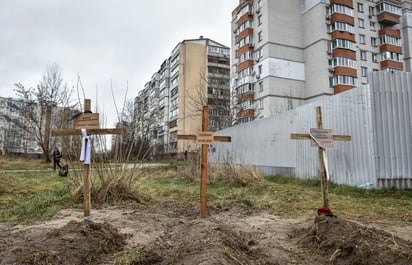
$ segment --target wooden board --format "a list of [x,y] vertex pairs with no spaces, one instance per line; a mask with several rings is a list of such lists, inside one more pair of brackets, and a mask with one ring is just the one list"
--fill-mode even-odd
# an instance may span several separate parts
[[74,129],[99,129],[99,114],[97,113],[82,113],[75,121]]

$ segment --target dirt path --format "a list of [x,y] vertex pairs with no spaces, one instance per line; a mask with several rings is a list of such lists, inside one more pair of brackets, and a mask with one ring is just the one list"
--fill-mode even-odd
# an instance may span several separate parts
[[157,205],[156,207],[135,209],[111,207],[92,211],[93,222],[82,221],[83,211],[69,209],[60,211],[53,219],[43,223],[27,226],[19,226],[11,227],[6,224],[0,224],[0,264],[114,264],[210,264],[412,264],[412,227],[384,227],[388,232],[339,218],[316,218],[312,216],[306,216],[294,219],[280,217],[245,207],[230,207],[223,209],[210,209],[208,219],[199,219],[198,206]]

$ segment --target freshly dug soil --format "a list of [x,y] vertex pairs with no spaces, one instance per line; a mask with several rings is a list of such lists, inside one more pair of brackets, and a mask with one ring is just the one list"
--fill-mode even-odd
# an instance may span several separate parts
[[[412,242],[403,240],[396,236],[387,232],[375,228],[371,228],[343,219],[337,219],[324,216],[320,216],[315,218],[315,223],[311,228],[307,229],[306,235],[301,242],[301,246],[306,249],[308,254],[310,254],[310,261],[314,264],[328,264],[344,265],[357,264],[405,264],[403,265],[412,264]],[[296,235],[300,236],[301,232]]]
[[340,264],[412,264],[412,225],[385,227],[386,232],[381,228],[373,227],[341,218],[306,216],[298,218],[283,218],[254,209],[252,205],[232,205],[215,209],[209,209],[207,219],[201,219],[197,205],[169,205],[142,206],[137,207],[108,207],[104,209],[92,210],[92,221],[83,221],[82,211],[69,209],[61,211],[51,220],[43,223],[26,226],[21,225],[12,227],[7,224],[0,224],[0,265],[21,264],[125,264],[184,264],[188,265],[211,264]]

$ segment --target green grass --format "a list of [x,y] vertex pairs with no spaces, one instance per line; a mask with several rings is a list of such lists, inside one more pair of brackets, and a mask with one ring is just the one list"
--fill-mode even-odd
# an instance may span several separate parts
[[[229,176],[224,172],[220,172],[221,176],[214,179],[208,186],[208,206],[218,208],[224,206],[240,205],[264,210],[277,215],[290,218],[306,215],[316,215],[318,208],[322,206],[322,198],[320,186],[320,182],[316,180],[301,180],[283,176],[273,176],[253,179],[246,182],[241,182],[231,179],[223,178]],[[57,173],[49,171],[24,173],[14,172],[0,173],[0,222],[9,222],[13,224],[34,222],[48,219],[61,209],[69,207],[83,207],[76,202],[69,188],[69,184],[77,183],[75,179],[58,177]],[[397,224],[412,223],[412,190],[369,190],[341,185],[329,184],[329,197],[330,207],[335,215],[351,219]],[[172,166],[159,169],[147,169],[137,181],[138,188],[150,197],[147,204],[166,203],[172,203],[184,205],[199,203],[200,178],[192,174],[196,174],[191,171],[193,165],[185,161],[177,167]],[[13,169],[19,169],[20,165],[15,165]]]
[[68,179],[59,177],[56,172],[42,172],[12,173],[8,172],[6,173],[0,173],[0,222],[9,222],[13,224],[28,223],[47,219],[56,214],[60,209],[72,206],[74,204],[67,183]]
[[[274,214],[286,217],[296,217],[304,215],[316,215],[318,209],[323,203],[320,185],[319,181],[310,179],[303,180],[282,176],[271,176],[245,186],[234,183],[229,180],[221,179],[208,185],[208,205],[218,207],[236,204],[250,206],[267,211]],[[412,223],[412,190],[367,190],[343,185],[329,184],[329,201],[331,210],[335,215],[358,220],[372,220],[390,223]],[[164,179],[146,179],[141,182],[141,186],[149,190],[150,194],[158,201],[179,201],[183,203],[194,202],[199,199],[200,184],[198,179],[191,181],[181,178],[166,178]]]
[[10,159],[0,158],[0,170],[47,170],[52,169],[53,165],[52,163],[46,163],[45,160],[32,160],[28,161],[23,159]]

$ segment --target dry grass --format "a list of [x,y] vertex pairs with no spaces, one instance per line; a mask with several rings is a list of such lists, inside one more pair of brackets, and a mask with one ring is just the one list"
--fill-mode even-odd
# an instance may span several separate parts
[[[301,180],[290,177],[280,176],[263,177],[256,169],[248,170],[235,165],[226,164],[221,166],[209,168],[208,200],[211,207],[223,207],[227,205],[238,204],[264,210],[282,216],[298,216],[316,213],[316,209],[321,206],[322,202],[320,184],[318,180]],[[129,201],[148,204],[152,202],[186,204],[198,203],[200,182],[200,164],[189,161],[172,161],[168,166],[156,168],[141,168],[136,164],[126,167],[122,164],[94,163],[91,172],[93,206],[105,203],[121,203]],[[80,208],[83,202],[83,171],[70,168],[68,178],[58,177],[56,172],[49,171],[36,171],[28,173],[13,172],[0,174],[0,183],[1,221],[12,220],[16,222],[23,222],[41,220],[50,216],[61,208],[75,205]],[[365,190],[347,186],[330,184],[329,189],[330,205],[336,215],[354,219],[368,219],[391,223],[412,223],[412,191],[386,190]],[[33,168],[40,162],[36,161],[10,161],[7,166],[12,169]],[[50,169],[52,165],[46,165]]]
[[264,177],[262,176],[257,168],[253,168],[252,170],[248,170],[241,166],[227,163],[226,164],[213,166],[209,170],[209,183],[211,184],[215,183],[220,180],[225,180],[230,182],[235,185],[239,185],[244,187],[250,184],[264,181]]

